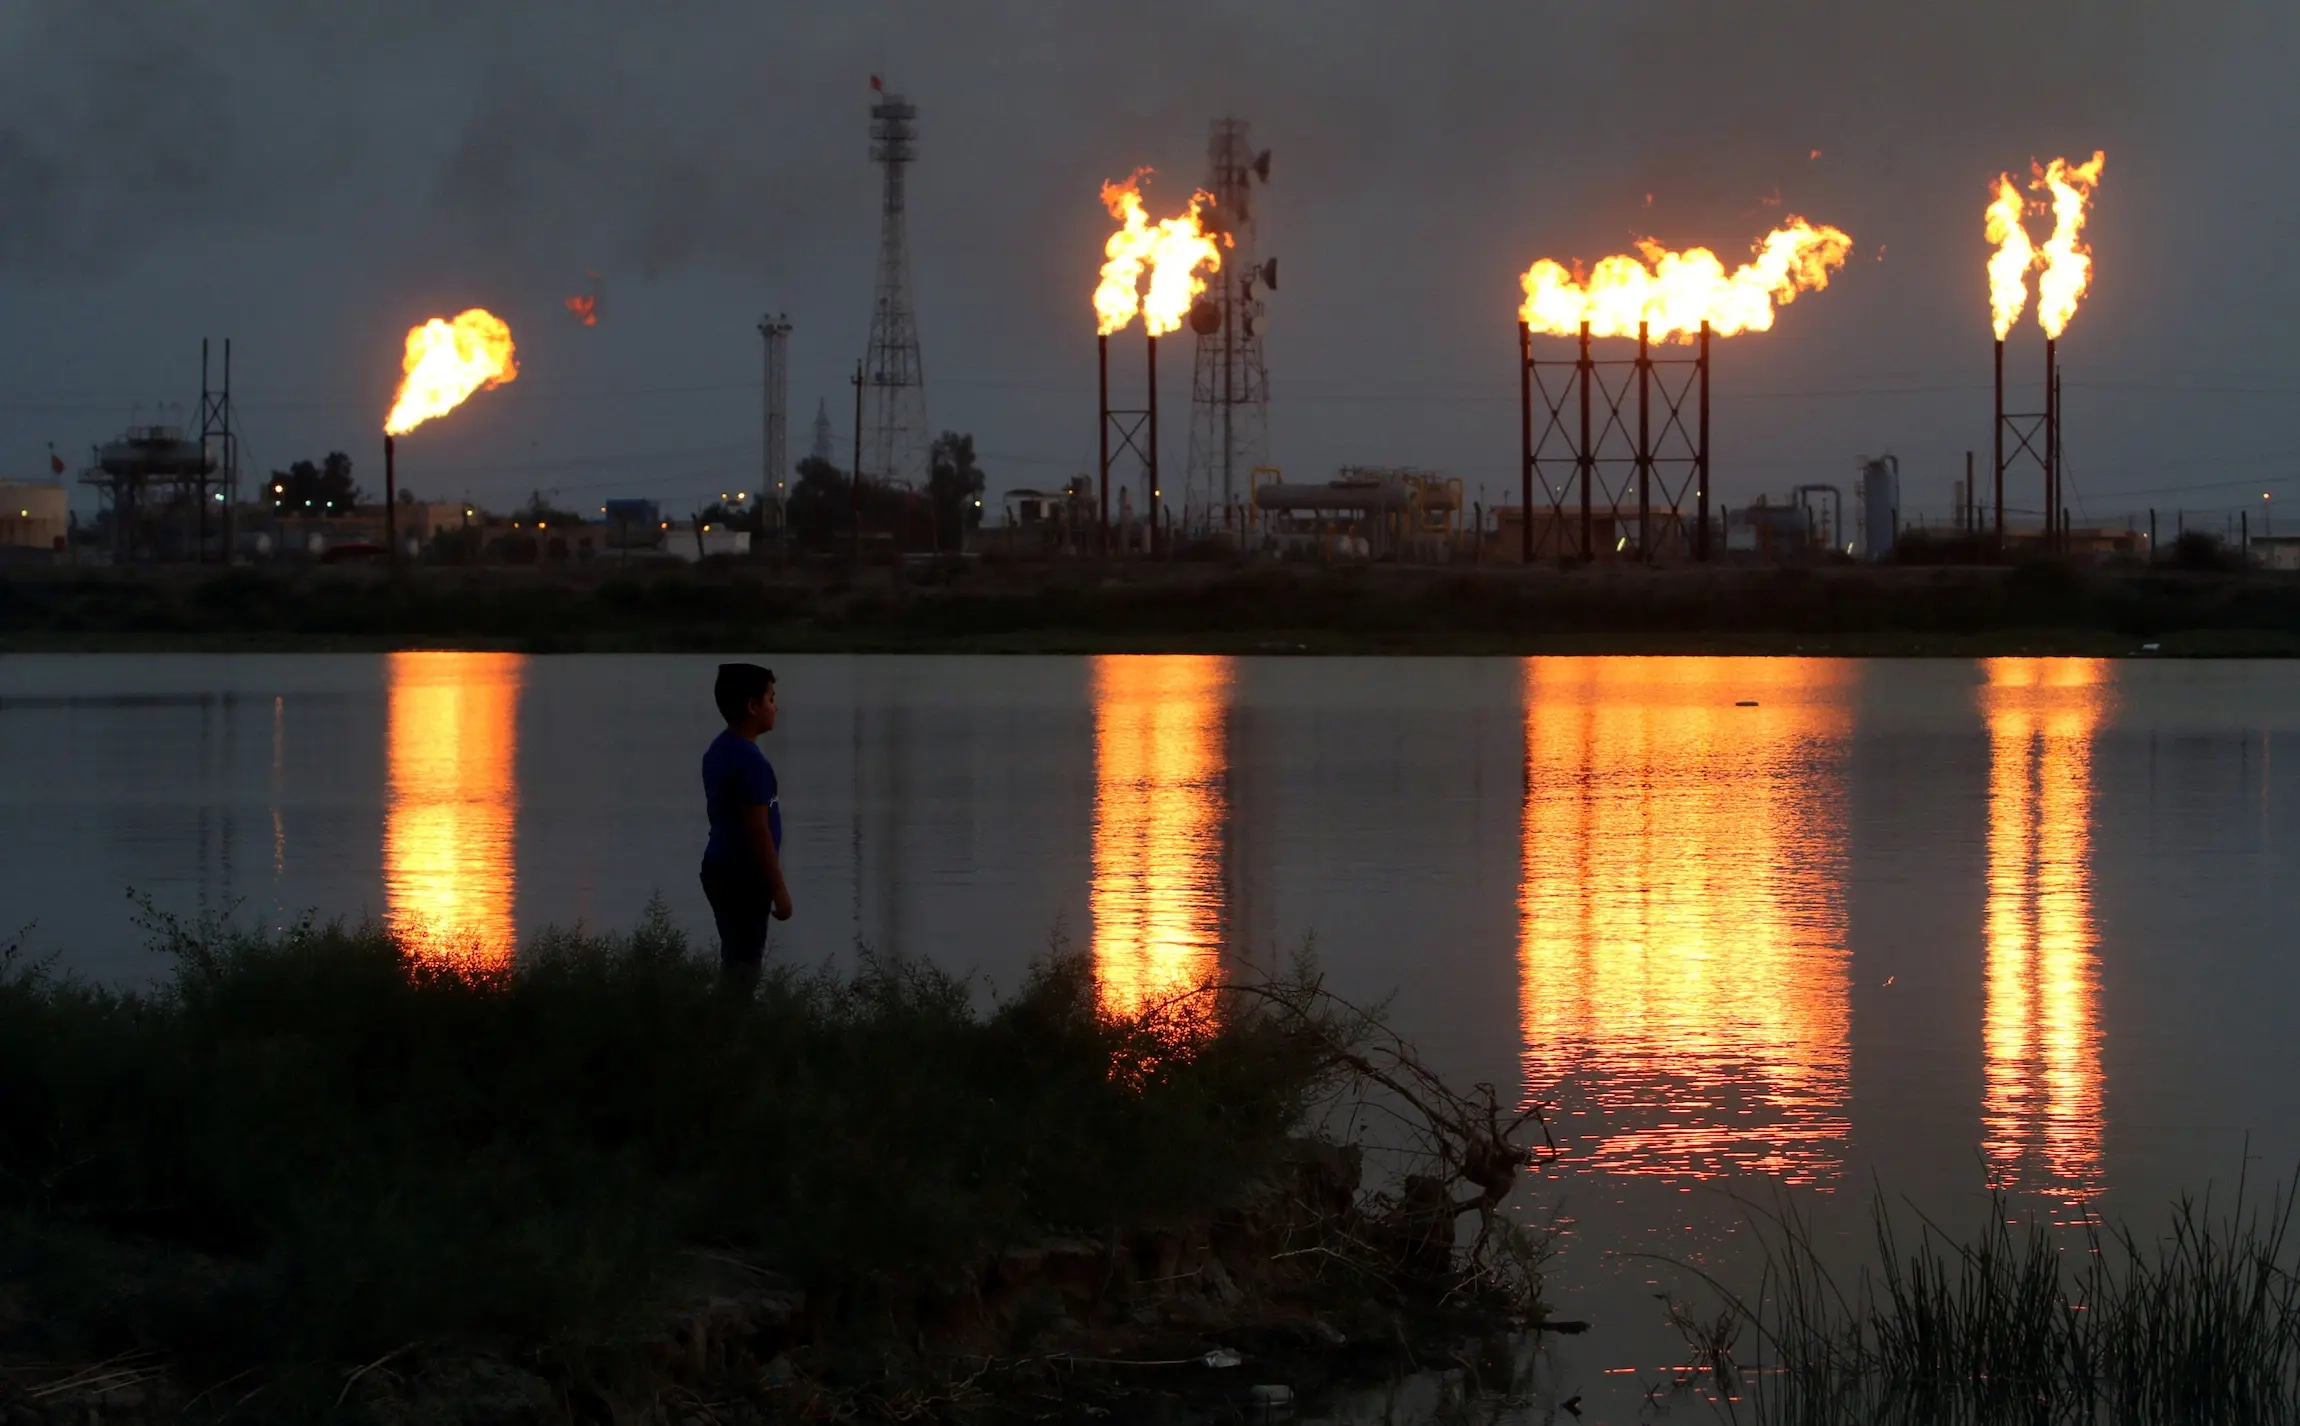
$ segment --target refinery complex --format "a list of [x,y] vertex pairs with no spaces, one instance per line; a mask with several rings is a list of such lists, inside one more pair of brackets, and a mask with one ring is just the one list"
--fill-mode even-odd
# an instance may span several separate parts
[[[1157,188],[1148,169],[1106,183],[1100,196],[1113,224],[1090,308],[1081,292],[1079,354],[1092,316],[1098,392],[1097,443],[1067,479],[1033,487],[938,476],[910,257],[908,173],[919,158],[919,107],[873,80],[868,134],[883,201],[866,339],[852,374],[852,472],[831,465],[826,402],[809,462],[791,462],[788,317],[760,319],[764,361],[758,467],[688,499],[613,497],[575,509],[406,500],[396,483],[396,439],[518,376],[513,332],[484,308],[430,320],[409,331],[401,384],[359,468],[383,467],[380,492],[242,469],[229,342],[201,343],[196,420],[130,426],[73,461],[52,455],[54,480],[0,482],[0,552],[16,560],[120,565],[257,561],[525,563],[990,554],[1017,559],[1264,558],[1532,565],[1794,562],[1932,557],[1979,564],[2037,551],[2093,559],[2151,559],[2185,529],[2179,512],[2134,514],[2113,528],[2078,524],[2064,492],[2060,347],[2093,276],[2083,225],[2106,160],[2039,164],[2027,182],[2002,174],[1980,219],[1994,340],[1995,419],[1955,480],[1950,520],[1905,520],[1899,459],[1885,450],[1848,462],[1842,476],[1727,502],[1713,495],[1713,470],[1733,468],[1732,445],[1711,427],[1711,364],[1794,319],[1797,300],[1820,301],[1856,244],[1845,230],[1793,216],[1751,242],[1746,262],[1652,243],[1589,263],[1541,257],[1523,274],[1516,337],[1514,429],[1498,428],[1474,495],[1462,472],[1375,464],[1310,472],[1270,448],[1271,372],[1263,332],[1281,269],[1257,235],[1274,161],[1241,117],[1212,121],[1200,180]],[[2206,532],[2272,564],[2277,545],[2248,523]],[[2042,351],[2042,386],[2020,379],[2032,286]],[[1188,369],[1188,410],[1160,412],[1160,344],[1171,380]],[[2014,392],[2042,390],[2034,409],[2008,409],[2008,342]],[[567,299],[580,323],[597,321],[596,293]]]

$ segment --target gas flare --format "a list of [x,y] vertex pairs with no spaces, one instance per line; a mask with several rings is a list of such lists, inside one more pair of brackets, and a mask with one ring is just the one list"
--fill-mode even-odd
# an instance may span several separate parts
[[407,332],[402,381],[385,424],[386,435],[404,434],[424,422],[454,410],[476,392],[513,381],[517,373],[514,345],[508,325],[484,309],[469,309],[451,320],[434,318]]
[[564,298],[564,305],[577,319],[582,326],[590,327],[597,325],[597,299],[594,295],[581,294]]
[[[1100,333],[1106,336],[1123,330],[1139,313],[1150,336],[1164,335],[1180,328],[1197,296],[1207,288],[1206,276],[1221,270],[1221,248],[1230,241],[1226,234],[1208,233],[1204,220],[1215,199],[1203,190],[1195,193],[1185,214],[1151,223],[1141,201],[1140,181],[1151,172],[1143,168],[1124,181],[1102,185],[1102,203],[1124,225],[1106,243],[1106,259],[1094,297]],[[1146,271],[1149,290],[1142,291]]]
[[2048,337],[2058,338],[2074,314],[2088,286],[2091,269],[2090,249],[2080,241],[2088,204],[2105,164],[2105,154],[2097,150],[2088,162],[2073,167],[2060,157],[2050,161],[2039,181],[2050,194],[2055,220],[2054,232],[2044,245],[2040,256],[2045,268],[2038,281],[2038,317]]
[[1986,210],[1986,237],[1996,250],[1987,264],[1995,338],[2004,340],[2026,306],[2028,298],[2027,273],[2035,261],[2035,250],[2022,224],[2026,201],[2009,175],[1999,175],[1996,198]]
[[2089,161],[2077,166],[2057,157],[2047,165],[2033,165],[2028,190],[2044,195],[2054,216],[2054,230],[2040,250],[2022,226],[2029,205],[2011,175],[2000,175],[1986,215],[1986,237],[1996,249],[1987,264],[1996,337],[2003,341],[2027,303],[2027,276],[2031,269],[2042,269],[2038,284],[2038,320],[2049,337],[2057,338],[2072,318],[2089,284],[2092,263],[2089,248],[2080,240],[2089,204],[2105,164],[2105,154],[2097,150]]
[[1788,305],[1800,292],[1825,289],[1831,272],[1845,263],[1853,241],[1844,231],[1793,216],[1756,246],[1752,259],[1729,273],[1714,253],[1702,247],[1675,253],[1649,238],[1638,243],[1639,256],[1617,255],[1601,259],[1584,275],[1548,258],[1535,263],[1523,276],[1523,319],[1535,333],[1575,336],[1586,321],[1593,337],[1635,336],[1642,321],[1653,340],[1690,342],[1705,320],[1715,336],[1771,329],[1777,305]]

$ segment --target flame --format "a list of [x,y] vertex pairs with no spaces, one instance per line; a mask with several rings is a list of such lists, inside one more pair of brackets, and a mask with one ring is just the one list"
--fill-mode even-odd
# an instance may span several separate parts
[[2038,283],[2038,317],[2048,337],[2057,338],[2072,318],[2089,283],[2092,263],[2089,249],[2080,241],[2088,204],[2105,164],[2105,153],[2097,150],[2086,164],[2071,166],[2062,158],[2054,158],[2036,182],[2050,192],[2055,221],[2054,233],[2045,243],[2040,257],[2045,266]]
[[2035,260],[2035,250],[2022,224],[2025,202],[2010,175],[1999,175],[1997,195],[1986,211],[1986,236],[1997,249],[1987,264],[1995,338],[2004,340],[2026,306],[2028,298],[2026,275]]
[[477,391],[506,383],[516,378],[515,350],[508,325],[490,313],[476,307],[460,314],[451,321],[435,318],[409,331],[406,340],[403,378],[385,426],[386,435],[404,434],[427,420],[449,413]]
[[[1215,204],[1211,194],[1196,191],[1185,214],[1151,223],[1143,206],[1138,184],[1151,170],[1140,169],[1123,182],[1103,184],[1101,202],[1124,225],[1106,244],[1106,258],[1094,299],[1101,335],[1122,331],[1139,312],[1152,337],[1172,332],[1180,328],[1194,300],[1207,288],[1206,276],[1221,270],[1221,247],[1231,241],[1226,234],[1210,234],[1203,223],[1206,212]],[[1145,269],[1148,273],[1148,294],[1142,292]]]
[[1705,320],[1716,336],[1771,329],[1777,304],[1786,306],[1799,292],[1825,289],[1830,271],[1844,264],[1853,242],[1844,231],[1793,217],[1759,243],[1751,260],[1730,273],[1710,249],[1672,252],[1649,238],[1638,243],[1640,256],[1615,255],[1599,260],[1585,277],[1548,258],[1535,263],[1522,278],[1526,299],[1520,315],[1535,333],[1575,335],[1586,320],[1593,336],[1635,336],[1642,321],[1654,340],[1691,341]]
[[2022,226],[2028,204],[2011,175],[1999,175],[1994,199],[1986,210],[1986,237],[1997,249],[1987,263],[1995,336],[2003,341],[2025,307],[2028,296],[2026,281],[2031,268],[2042,268],[2038,286],[2038,320],[2048,337],[2057,338],[2072,318],[2089,284],[2092,266],[2089,248],[2080,241],[2088,206],[2105,164],[2105,154],[2097,150],[2089,161],[2077,166],[2057,157],[2047,165],[2033,165],[2029,190],[2047,195],[2055,220],[2054,233],[2039,250]]
[[578,320],[580,324],[586,327],[596,326],[597,320],[597,299],[594,295],[580,294],[564,299],[564,305]]

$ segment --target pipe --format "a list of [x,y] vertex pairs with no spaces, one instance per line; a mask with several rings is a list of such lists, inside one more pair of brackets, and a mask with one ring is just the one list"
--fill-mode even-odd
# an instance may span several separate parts
[[1580,439],[1578,451],[1581,507],[1581,554],[1585,563],[1594,559],[1592,505],[1594,455],[1591,445],[1591,388],[1594,366],[1591,356],[1589,323],[1585,320],[1580,325],[1580,342],[1577,379],[1580,401]]
[[1699,351],[1699,443],[1697,473],[1697,502],[1699,523],[1696,539],[1696,559],[1705,563],[1709,558],[1710,385],[1711,327],[1705,318],[1701,324]]
[[1108,334],[1098,334],[1098,353],[1100,408],[1099,435],[1100,463],[1099,505],[1100,511],[1100,547],[1102,555],[1106,560],[1110,552],[1109,485],[1110,456],[1109,439],[1110,418],[1109,403],[1109,347]]
[[1649,535],[1649,480],[1652,464],[1649,424],[1649,385],[1650,371],[1648,323],[1641,319],[1639,326],[1637,367],[1639,410],[1638,452],[1637,456],[1639,560],[1643,563],[1651,563],[1651,545]]
[[2061,510],[2061,340],[2048,335],[2045,339],[2045,548],[2060,551],[2068,532],[2068,519]]
[[1521,407],[1521,556],[1523,563],[1530,565],[1534,559],[1533,509],[1532,494],[1533,479],[1532,386],[1529,324],[1522,319],[1517,325]]
[[1155,332],[1147,335],[1148,365],[1148,411],[1147,420],[1148,442],[1147,478],[1151,498],[1148,509],[1147,552],[1155,556],[1160,550],[1159,525],[1159,510],[1162,499],[1159,452],[1157,358],[1158,338]]
[[399,560],[399,551],[396,538],[396,498],[395,437],[387,431],[384,438],[385,476],[385,541],[387,549],[387,563],[396,567]]
[[2004,422],[2004,339],[1999,336],[1994,343],[1994,419],[1992,427],[1994,484],[1994,542],[1998,556],[2002,557],[2005,546],[2004,475],[2003,432]]

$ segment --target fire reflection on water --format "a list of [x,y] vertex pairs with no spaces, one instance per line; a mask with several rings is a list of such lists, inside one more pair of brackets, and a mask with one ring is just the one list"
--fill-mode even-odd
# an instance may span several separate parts
[[1984,1148],[1991,1176],[1999,1185],[2047,1188],[2081,1199],[2098,1186],[2103,1118],[2099,981],[2089,873],[2092,739],[2107,709],[2109,669],[2103,660],[1989,660],[1982,700],[1991,740],[1984,1031]]
[[383,849],[385,894],[391,923],[437,954],[497,963],[509,958],[514,942],[517,713],[523,678],[523,658],[509,653],[406,652],[390,655],[388,666],[388,792]]
[[1755,1170],[1791,1183],[1828,1183],[1840,1169],[1848,1127],[1850,964],[1841,878],[1846,853],[1841,769],[1855,666],[1838,660],[1529,659],[1525,676],[1526,787],[1522,830],[1521,1005],[1527,1093],[1562,1103],[1567,1154],[1607,1171],[1684,1179]]
[[1102,657],[1093,661],[1096,784],[1090,900],[1093,959],[1105,1002],[1123,1011],[1201,983],[1215,975],[1225,914],[1223,851],[1228,806],[1225,722],[1232,698],[1234,672],[1230,659],[1213,656]]

